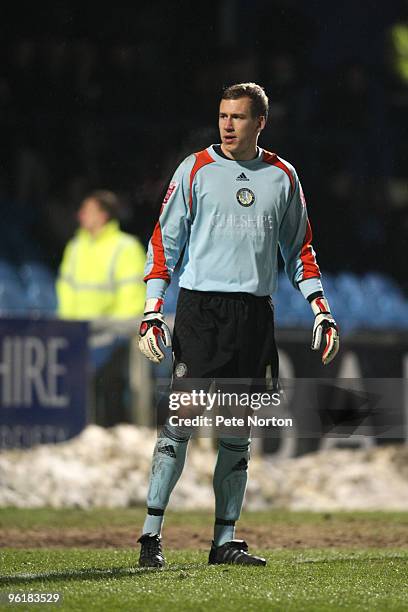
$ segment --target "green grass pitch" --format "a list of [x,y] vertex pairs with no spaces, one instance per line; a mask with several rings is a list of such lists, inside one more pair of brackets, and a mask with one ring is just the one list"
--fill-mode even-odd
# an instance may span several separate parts
[[[3,547],[0,551],[0,590],[3,600],[0,609],[100,611],[209,611],[285,611],[297,610],[314,612],[330,610],[371,611],[408,610],[408,547],[326,548],[273,548],[250,548],[268,558],[268,567],[207,566],[207,550],[176,550],[166,547],[167,566],[163,571],[137,568],[137,548],[64,548],[31,548],[29,535],[37,529],[63,532],[72,529],[104,530],[110,527],[129,527],[136,532],[143,514],[141,510],[56,511],[0,510],[0,532],[6,536],[11,528],[27,534],[27,548]],[[241,523],[251,529],[260,524],[287,530],[305,525],[318,533],[327,523],[327,515],[307,513],[272,512],[268,513],[244,513]],[[408,515],[403,513],[336,513],[331,519],[336,529],[356,521],[374,534],[384,529],[408,535]],[[16,604],[11,606],[5,603],[6,593],[61,592],[64,602],[57,608],[50,604]],[[211,531],[212,518],[208,513],[170,513],[166,526],[168,530],[188,524]]]

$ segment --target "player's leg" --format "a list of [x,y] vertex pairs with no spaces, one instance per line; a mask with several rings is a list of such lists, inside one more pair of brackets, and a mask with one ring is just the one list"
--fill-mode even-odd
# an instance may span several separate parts
[[[229,563],[255,565],[266,565],[264,559],[249,554],[246,542],[234,540],[235,530],[235,523],[239,518],[244,498],[248,474],[249,448],[250,438],[241,438],[227,437],[220,440],[218,456],[214,476],[214,489],[216,501],[216,514],[214,530],[214,541],[210,554],[209,563]],[[245,296],[235,309],[235,323],[237,330],[237,357],[234,361],[234,373],[229,372],[228,376],[236,378],[238,384],[240,379],[259,379],[265,377],[266,364],[272,363],[273,376],[277,376],[277,354],[274,339],[273,311],[268,300],[251,296]]]
[[218,455],[213,480],[215,499],[215,511],[214,542],[216,546],[220,546],[226,542],[234,539],[235,533],[235,524],[240,515],[244,498],[247,482],[250,438],[224,438],[219,441]]
[[191,432],[173,427],[167,421],[158,437],[153,454],[152,464],[147,499],[147,512],[142,531],[142,535],[138,540],[141,544],[139,564],[144,567],[164,567],[165,561],[161,544],[161,533],[164,515],[171,493],[181,474],[184,466],[187,447]]
[[210,551],[209,563],[213,564],[266,565],[265,559],[249,554],[246,542],[242,540],[235,540],[235,524],[240,515],[244,498],[247,480],[250,438],[225,438],[220,440],[218,454],[213,483],[216,503],[215,512],[214,540]]
[[[161,567],[165,564],[161,548],[161,532],[165,511],[171,494],[183,471],[188,443],[193,429],[171,424],[168,419],[158,437],[154,451],[147,500],[147,512],[140,541],[142,545],[140,564],[144,566]],[[174,361],[173,370],[172,393],[182,392],[187,393],[195,389],[199,391],[201,385],[207,385],[204,375],[208,360],[206,351],[211,349],[211,338],[201,331],[201,343],[197,328],[204,328],[213,333],[207,322],[202,320],[200,303],[202,298],[194,292],[188,292],[181,290],[179,296],[173,338]],[[184,406],[171,416],[185,417],[195,416],[203,411],[205,406]]]
[[143,534],[148,533],[156,533],[160,535],[165,511],[171,494],[183,470],[186,454],[188,442],[191,435],[191,431],[171,426],[167,420],[159,435],[154,449],[152,463],[147,499],[147,515],[143,527]]

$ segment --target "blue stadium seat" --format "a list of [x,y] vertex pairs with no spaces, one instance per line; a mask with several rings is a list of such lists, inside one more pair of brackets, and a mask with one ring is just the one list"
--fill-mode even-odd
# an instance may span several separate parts
[[24,316],[27,312],[27,301],[26,294],[20,280],[10,279],[8,280],[0,279],[0,315],[13,316]]
[[[343,272],[337,275],[323,273],[323,283],[332,311],[342,331],[347,333],[357,329],[408,329],[408,302],[399,286],[392,278],[382,274],[372,272],[360,277],[353,273]],[[310,312],[306,302],[299,298],[285,274],[281,273],[279,277],[278,289],[274,299],[276,307],[276,319],[278,327],[309,327],[311,323]]]
[[2,259],[0,262],[0,314],[8,316],[20,316],[25,314],[27,307],[27,303],[25,291],[20,279],[17,268],[7,260]]
[[28,284],[30,282],[43,282],[54,283],[55,279],[54,275],[49,268],[45,265],[37,261],[26,261],[21,265],[19,269],[19,273],[24,282]]
[[28,261],[21,265],[19,271],[25,285],[27,300],[27,304],[30,311],[34,311],[46,314],[52,314],[56,312],[57,302],[55,288],[55,277],[49,268],[43,264],[36,261]]
[[2,259],[0,261],[0,282],[7,281],[9,280],[19,282],[20,279],[17,268],[11,263],[8,260]]
[[338,274],[334,282],[335,290],[343,296],[343,299],[347,299],[351,300],[357,298],[361,301],[362,297],[361,282],[359,277],[352,273],[346,272]]
[[389,294],[401,297],[402,293],[401,289],[395,281],[390,277],[383,274],[371,272],[363,276],[361,280],[361,288],[365,293],[374,294],[379,297],[385,294]]

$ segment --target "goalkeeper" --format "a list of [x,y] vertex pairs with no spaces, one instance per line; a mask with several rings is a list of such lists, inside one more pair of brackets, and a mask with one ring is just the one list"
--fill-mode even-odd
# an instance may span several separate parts
[[[276,155],[258,146],[258,138],[266,123],[268,114],[268,99],[262,87],[253,83],[242,83],[224,89],[219,109],[220,142],[186,158],[177,169],[168,187],[158,221],[149,244],[146,267],[147,296],[143,320],[141,324],[139,346],[144,355],[157,364],[164,358],[161,342],[168,347],[171,343],[170,334],[163,318],[163,306],[166,288],[182,253],[179,296],[175,321],[173,343],[174,358],[172,392],[193,390],[190,379],[235,378],[264,379],[266,367],[271,364],[273,379],[278,378],[278,363],[271,296],[276,288],[278,246],[282,254],[289,279],[309,302],[315,318],[313,330],[312,350],[322,349],[322,362],[327,365],[335,356],[339,346],[337,327],[324,294],[319,269],[311,242],[312,234],[301,184],[293,166]],[[235,524],[239,517],[246,488],[250,438],[239,436],[220,439],[214,475],[215,511],[214,537],[209,556],[210,564],[229,563],[248,565],[265,565],[265,560],[249,553],[247,543],[235,538]],[[140,566],[162,567],[165,563],[161,542],[162,523],[170,495],[183,470],[190,430],[174,427],[167,421],[158,437],[154,452],[147,502],[147,513],[141,537]]]

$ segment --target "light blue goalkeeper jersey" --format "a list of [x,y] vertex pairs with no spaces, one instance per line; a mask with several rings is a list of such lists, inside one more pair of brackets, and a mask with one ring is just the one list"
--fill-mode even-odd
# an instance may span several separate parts
[[294,287],[300,289],[306,298],[317,291],[322,291],[319,269],[311,243],[312,235],[301,185],[294,168],[275,154],[259,148],[257,157],[249,161],[238,161],[227,159],[217,152],[217,146],[211,146],[204,150],[189,156],[178,167],[169,185],[156,226],[149,244],[145,272],[147,284],[147,297],[163,297],[174,270],[184,250],[180,274],[180,286],[194,291],[243,292],[261,296],[272,295],[276,289],[278,270],[278,248],[280,248],[285,264],[285,270]]

